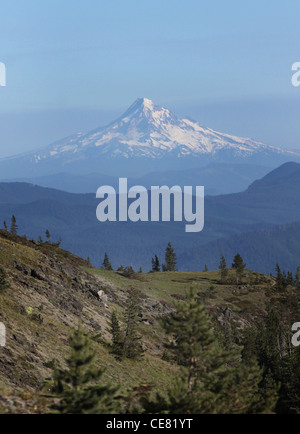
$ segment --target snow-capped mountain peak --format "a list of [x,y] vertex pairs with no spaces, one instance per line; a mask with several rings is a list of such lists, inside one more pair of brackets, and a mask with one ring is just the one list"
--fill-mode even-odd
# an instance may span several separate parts
[[[269,163],[276,158],[279,162],[299,159],[299,154],[266,145],[260,142],[217,132],[211,129],[203,127],[198,123],[187,118],[181,119],[168,109],[159,106],[149,99],[145,98],[139,98],[128,108],[122,116],[107,126],[84,134],[79,133],[51,145],[39,151],[17,158],[8,160],[11,162],[18,161],[22,168],[30,166],[37,172],[41,171],[53,173],[68,170],[79,170],[85,173],[100,169],[105,171],[109,166],[114,173],[117,167],[123,167],[128,166],[139,169],[145,166],[147,170],[155,170],[158,166],[164,170],[176,167],[198,166],[213,161],[225,162],[249,161],[262,163],[262,159]],[[4,160],[0,166],[4,167]]]
[[216,132],[208,128],[204,128],[197,123],[187,119],[181,119],[167,109],[159,106],[149,99],[145,98],[138,98],[121,117],[107,126],[85,134],[78,134],[55,144],[36,154],[32,157],[37,162],[46,158],[56,158],[60,154],[64,154],[77,158],[79,154],[86,152],[90,149],[97,149],[97,153],[115,158],[120,157],[128,158],[132,157],[161,158],[170,152],[178,157],[191,156],[199,156],[205,154],[214,155],[221,151],[231,151],[236,154],[247,156],[259,150],[273,149],[279,152],[281,151],[250,139],[245,139]]
[[133,104],[124,114],[121,118],[121,122],[126,123],[132,123],[136,127],[140,126],[141,128],[145,127],[145,121],[157,128],[161,127],[162,128],[171,122],[175,123],[180,120],[169,110],[154,104],[154,102],[149,99],[145,98],[138,98]]

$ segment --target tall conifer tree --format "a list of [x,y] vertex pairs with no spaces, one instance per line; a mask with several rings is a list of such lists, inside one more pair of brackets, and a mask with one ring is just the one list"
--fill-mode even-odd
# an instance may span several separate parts
[[17,235],[18,229],[18,227],[15,215],[13,215],[11,219],[11,227],[10,231],[12,235]]
[[138,333],[138,327],[140,320],[138,316],[141,310],[139,294],[133,289],[129,294],[127,300],[125,310],[125,332],[123,348],[123,356],[127,358],[134,359],[139,359],[143,355],[144,351],[141,342],[141,337]]
[[165,253],[165,270],[168,271],[176,271],[177,269],[177,257],[173,247],[172,246],[171,242],[169,242]]
[[118,320],[116,312],[114,311],[111,316],[111,324],[112,344],[112,350],[115,355],[119,357],[121,357],[123,354],[124,341],[124,337]]
[[53,392],[55,398],[59,399],[59,402],[52,405],[51,409],[54,413],[63,414],[105,414],[117,412],[117,402],[115,399],[117,388],[111,386],[103,383],[103,370],[94,367],[95,354],[92,350],[89,338],[85,336],[80,326],[74,333],[70,340],[71,350],[70,357],[66,360],[67,366],[66,370],[54,368],[54,385]]
[[224,255],[221,255],[219,267],[220,272],[221,276],[221,282],[223,282],[225,281],[228,274],[228,271],[226,261]]
[[176,414],[201,414],[216,413],[220,414],[229,413],[237,414],[271,412],[276,402],[276,395],[272,390],[267,399],[259,394],[258,386],[261,379],[261,373],[256,363],[249,366],[241,364],[236,353],[224,351],[219,344],[214,331],[211,320],[204,307],[199,301],[192,289],[187,295],[187,302],[176,302],[176,311],[164,320],[163,324],[166,331],[172,338],[169,348],[173,353],[178,363],[181,367],[181,374],[174,386],[168,390],[166,394],[157,394],[155,399],[142,399],[146,412]]
[[112,271],[113,269],[108,257],[108,255],[105,251],[104,261],[103,259],[102,267],[103,269],[108,271]]

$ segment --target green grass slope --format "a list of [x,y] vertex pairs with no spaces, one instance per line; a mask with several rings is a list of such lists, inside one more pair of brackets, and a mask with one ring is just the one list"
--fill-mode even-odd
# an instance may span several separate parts
[[[7,347],[0,347],[0,410],[5,411],[8,397],[33,396],[42,388],[43,381],[51,376],[53,360],[62,367],[69,350],[68,338],[71,330],[81,321],[84,329],[92,335],[99,366],[106,368],[105,378],[114,383],[121,383],[123,391],[127,391],[142,384],[152,384],[155,389],[165,390],[178,374],[176,366],[163,360],[165,336],[159,322],[159,318],[170,313],[176,301],[184,299],[186,289],[195,288],[216,322],[221,326],[233,320],[240,331],[266,314],[267,305],[281,303],[282,294],[277,294],[274,288],[274,279],[251,271],[246,271],[241,282],[236,284],[234,272],[230,271],[227,283],[222,285],[219,280],[219,272],[195,273],[162,273],[136,274],[130,279],[115,271],[110,272],[89,267],[88,263],[80,258],[49,244],[41,244],[28,241],[20,237],[14,237],[4,231],[0,231],[0,266],[6,270],[10,287],[0,294],[0,322],[5,324],[7,331]],[[127,293],[133,289],[139,290],[142,302],[140,328],[143,344],[146,351],[142,361],[117,361],[110,351],[109,319],[113,310],[117,311],[121,325]],[[107,301],[97,295],[100,289],[107,295]],[[22,400],[21,412],[29,408]]]

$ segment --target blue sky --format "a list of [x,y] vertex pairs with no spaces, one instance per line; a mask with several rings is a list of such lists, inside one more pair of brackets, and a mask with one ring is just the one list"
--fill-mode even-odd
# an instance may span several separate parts
[[5,62],[7,69],[7,87],[0,87],[0,157],[42,146],[75,132],[101,126],[118,116],[137,98],[145,96],[181,115],[188,115],[203,124],[222,131],[256,138],[271,144],[300,149],[300,89],[291,86],[291,65],[300,60],[299,42],[300,38],[300,0],[281,1],[255,0],[249,2],[216,0],[211,2],[198,0],[59,0],[11,0],[1,4],[0,28],[0,62]]

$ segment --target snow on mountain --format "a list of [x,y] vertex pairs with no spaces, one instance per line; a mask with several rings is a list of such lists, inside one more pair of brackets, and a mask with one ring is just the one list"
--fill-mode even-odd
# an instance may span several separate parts
[[[79,133],[57,142],[41,150],[22,156],[0,161],[0,168],[3,172],[3,176],[17,176],[10,171],[20,171],[20,176],[27,176],[31,169],[36,174],[44,174],[68,171],[89,173],[96,170],[105,171],[110,174],[115,173],[127,164],[131,172],[140,169],[144,174],[148,170],[165,170],[173,168],[194,167],[214,161],[223,162],[250,161],[261,164],[261,156],[273,164],[269,159],[276,156],[278,163],[289,160],[299,159],[299,154],[270,146],[253,140],[220,133],[208,128],[203,127],[193,120],[179,118],[168,109],[157,106],[150,99],[142,98],[135,101],[133,105],[118,119],[107,126],[87,133]],[[141,170],[144,163],[147,167]]]
[[284,152],[280,149],[266,145],[262,143],[225,134],[219,133],[208,128],[203,128],[199,124],[188,119],[180,119],[169,110],[155,105],[151,100],[144,98],[138,100],[125,112],[123,116],[106,127],[95,130],[86,134],[81,133],[66,139],[32,155],[34,161],[38,162],[46,158],[56,157],[60,154],[69,154],[71,159],[91,148],[97,148],[100,154],[109,154],[112,158],[121,156],[128,158],[132,156],[141,157],[158,158],[170,152],[176,153],[178,157],[190,155],[215,154],[221,150],[230,150],[239,155],[247,156],[258,151],[271,151],[279,153]]

